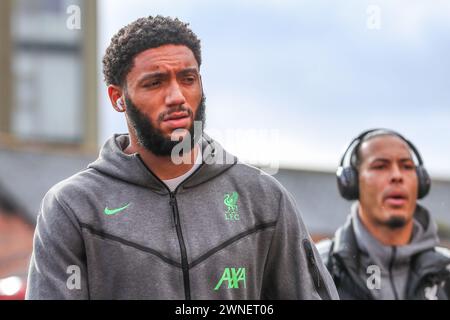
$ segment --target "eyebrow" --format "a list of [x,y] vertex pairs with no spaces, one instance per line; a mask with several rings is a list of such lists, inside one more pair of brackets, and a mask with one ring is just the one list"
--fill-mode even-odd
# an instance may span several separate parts
[[188,73],[192,73],[199,74],[198,69],[194,67],[190,67],[183,69],[176,74],[181,74],[183,75]]
[[[377,158],[372,161],[371,162],[371,163],[380,162],[388,163],[392,161],[391,160],[386,158]],[[398,161],[403,162],[413,162],[415,161],[411,158],[402,158]]]
[[[147,80],[157,78],[162,78],[167,77],[168,73],[167,72],[163,72],[158,71],[154,72],[150,72],[143,75],[137,82],[139,84]],[[190,73],[194,73],[198,75],[199,73],[196,67],[189,67],[184,69],[183,69],[178,72],[177,71],[177,75],[184,75]]]
[[151,79],[158,78],[166,77],[167,75],[167,73],[161,72],[150,72],[152,73],[147,73],[142,76],[137,82],[138,84],[142,84],[141,83]]

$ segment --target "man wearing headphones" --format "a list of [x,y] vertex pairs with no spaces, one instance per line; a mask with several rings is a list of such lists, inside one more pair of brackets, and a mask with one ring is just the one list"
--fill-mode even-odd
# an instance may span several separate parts
[[426,196],[430,188],[430,179],[424,167],[420,154],[413,144],[396,132],[384,129],[374,129],[362,133],[351,142],[343,156],[337,172],[337,180],[340,193],[346,200],[358,200],[352,207],[345,225],[338,229],[333,240],[325,240],[317,244],[320,253],[335,282],[341,299],[381,299],[385,300],[416,299],[426,299],[433,300],[450,298],[450,250],[438,247],[437,227],[426,208],[420,205],[416,201]]
[[327,299],[338,298],[333,282],[309,236],[291,195],[272,177],[239,161],[203,132],[202,127],[205,120],[205,101],[200,73],[201,58],[200,41],[187,24],[173,18],[157,16],[139,19],[123,28],[114,36],[103,60],[104,73],[112,108],[125,115],[129,133],[114,135],[102,148],[99,158],[86,169],[53,187],[45,196],[38,219],[27,289],[27,299]]

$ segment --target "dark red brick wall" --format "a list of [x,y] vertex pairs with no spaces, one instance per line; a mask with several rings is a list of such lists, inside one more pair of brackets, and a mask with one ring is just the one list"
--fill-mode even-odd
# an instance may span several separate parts
[[6,214],[0,211],[0,279],[11,276],[26,276],[32,249],[33,233],[34,229],[19,216]]

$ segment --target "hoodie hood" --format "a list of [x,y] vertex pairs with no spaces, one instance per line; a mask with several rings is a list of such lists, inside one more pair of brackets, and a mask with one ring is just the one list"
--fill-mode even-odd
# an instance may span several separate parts
[[[432,249],[439,244],[439,239],[437,233],[437,226],[432,220],[428,211],[423,207],[417,204],[413,219],[414,223],[413,232],[411,240],[407,245],[400,246],[396,246],[395,264],[409,264],[410,258],[421,252]],[[374,262],[385,270],[387,270],[391,262],[392,250],[393,246],[386,246],[380,243],[366,228],[362,223],[358,214],[358,203],[355,203],[352,207],[351,215],[352,223],[355,234],[358,247],[361,251],[369,255]]]
[[[94,169],[104,174],[123,181],[143,187],[151,189],[156,192],[162,194],[167,194],[169,191],[165,184],[145,165],[138,153],[132,154],[126,154],[124,151],[130,142],[129,134],[116,134],[108,140],[101,149],[99,157],[96,161],[90,164],[88,168]],[[202,156],[203,160],[201,166],[180,187],[181,189],[194,187],[203,183],[219,175],[236,164],[238,160],[235,156],[229,153],[218,143],[204,133],[200,141]]]
[[357,212],[358,205],[354,204],[352,208],[351,216],[353,228],[356,240],[356,244],[361,252],[361,262],[363,267],[359,271],[361,277],[367,277],[367,271],[369,266],[374,264],[380,268],[381,275],[380,286],[377,290],[371,290],[371,292],[376,299],[405,299],[408,288],[408,280],[410,271],[410,267],[413,257],[424,251],[432,250],[439,242],[437,234],[437,228],[431,219],[428,211],[419,205],[416,206],[416,210],[413,217],[413,232],[411,240],[408,244],[401,246],[386,246],[379,242],[366,228],[361,221]]
[[358,214],[358,203],[354,203],[344,225],[336,231],[334,239],[322,253],[327,258],[327,266],[335,279],[339,293],[342,299],[372,299],[381,300],[404,299],[412,300],[421,299],[448,299],[450,293],[445,293],[450,287],[443,288],[441,284],[448,280],[450,257],[449,251],[438,247],[437,227],[428,211],[424,207],[417,205],[413,216],[414,226],[410,242],[403,246],[384,246],[368,231],[361,221]]

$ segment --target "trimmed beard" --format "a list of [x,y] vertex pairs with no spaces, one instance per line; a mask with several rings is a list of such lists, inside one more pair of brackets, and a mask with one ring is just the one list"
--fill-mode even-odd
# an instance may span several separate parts
[[383,221],[382,224],[392,230],[400,229],[404,227],[407,223],[407,221],[404,217],[400,217],[395,216],[391,217],[386,221]]
[[[170,137],[166,137],[158,128],[153,125],[151,120],[138,109],[126,92],[125,91],[126,113],[135,133],[139,144],[147,150],[153,153],[154,155],[164,157],[171,156],[172,150],[181,141],[172,141]],[[203,93],[202,97],[194,117],[192,110],[187,108],[183,104],[175,108],[169,113],[183,111],[188,113],[190,117],[194,119],[188,131],[190,134],[185,137],[190,137],[190,149],[192,149],[201,137],[201,133],[198,137],[194,135],[194,125],[196,121],[201,121],[202,126],[201,131],[202,134],[205,124],[205,112],[206,108],[205,103],[206,99]],[[157,123],[162,123],[164,116],[163,112],[158,116]]]

